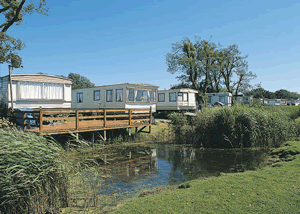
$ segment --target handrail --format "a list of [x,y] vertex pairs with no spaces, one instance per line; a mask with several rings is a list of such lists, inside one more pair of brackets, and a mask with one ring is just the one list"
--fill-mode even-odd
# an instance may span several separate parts
[[[25,131],[31,131],[38,132],[41,134],[47,133],[47,131],[51,130],[57,133],[61,130],[79,131],[82,130],[99,128],[99,130],[105,129],[113,127],[132,127],[144,125],[152,125],[152,108],[148,109],[111,109],[89,110],[72,110],[68,111],[64,110],[49,110],[41,109],[37,111],[22,111],[23,117],[11,115],[16,119],[21,120]],[[51,123],[51,126],[46,125],[43,121],[62,121],[62,123]],[[36,125],[32,125],[27,122],[31,120],[36,121]],[[40,128],[36,130],[28,130],[29,126]],[[32,118],[28,118],[27,113],[34,113]],[[137,123],[138,120],[142,123]],[[67,113],[69,115],[64,115]]]

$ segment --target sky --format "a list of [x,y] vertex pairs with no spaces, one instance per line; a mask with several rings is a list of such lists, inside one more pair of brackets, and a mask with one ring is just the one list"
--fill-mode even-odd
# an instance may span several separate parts
[[[296,0],[253,0],[249,1],[237,0],[228,1],[220,0],[211,1],[181,0],[112,0],[108,1],[90,0],[75,0],[69,1],[49,0],[47,4],[49,8],[49,15],[32,14],[24,17],[25,24],[18,26],[12,26],[7,33],[22,40],[27,46],[19,53],[23,60],[24,69],[13,69],[13,74],[33,74],[39,72],[55,75],[62,75],[67,76],[70,72],[77,73],[88,78],[97,85],[142,82],[156,85],[163,89],[169,89],[171,85],[178,84],[176,77],[179,73],[175,74],[167,73],[166,54],[172,52],[172,44],[178,42],[187,37],[193,40],[195,36],[221,44],[225,47],[236,44],[243,55],[248,55],[249,70],[256,74],[257,78],[250,83],[254,85],[260,83],[263,88],[272,92],[282,89],[300,93],[300,2]],[[8,75],[8,64],[0,64],[0,76]]]

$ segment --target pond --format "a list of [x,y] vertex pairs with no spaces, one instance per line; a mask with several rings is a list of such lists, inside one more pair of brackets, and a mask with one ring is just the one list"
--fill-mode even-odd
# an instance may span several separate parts
[[127,150],[123,154],[130,157],[128,160],[107,165],[104,170],[97,172],[97,176],[93,171],[80,175],[85,177],[86,182],[93,187],[96,192],[94,194],[110,196],[115,200],[109,200],[106,205],[113,205],[122,200],[132,197],[144,189],[153,189],[159,186],[175,185],[184,182],[199,178],[206,178],[212,176],[218,176],[222,173],[226,173],[239,172],[247,170],[254,170],[265,165],[268,157],[267,151],[263,149],[210,149],[196,148],[189,146],[180,146],[172,144],[157,144],[154,149],[133,151]]

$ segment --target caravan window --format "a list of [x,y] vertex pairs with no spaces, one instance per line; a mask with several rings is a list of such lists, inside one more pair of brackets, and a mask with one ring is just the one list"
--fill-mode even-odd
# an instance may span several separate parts
[[151,102],[155,102],[155,91],[151,91]]
[[212,98],[211,96],[208,96],[208,104],[209,102],[211,105],[212,100],[211,102]]
[[83,101],[83,93],[77,93],[77,101],[78,103],[82,103]]
[[158,102],[165,102],[165,94],[163,93],[159,93],[158,96]]
[[63,99],[64,91],[63,91],[64,86],[60,84],[51,84],[35,83],[31,83],[21,82],[20,85],[20,99]]
[[176,92],[172,92],[170,93],[169,94],[169,102],[176,102]]
[[128,101],[134,101],[134,89],[128,89]]
[[106,90],[106,101],[108,102],[112,102],[113,101],[112,96],[112,90]]
[[55,84],[44,84],[43,90],[44,88],[43,94],[43,98],[46,99],[63,99],[63,85]]
[[225,104],[225,96],[220,96],[219,98],[219,102],[221,102]]
[[116,102],[123,102],[123,89],[116,89]]
[[183,92],[179,92],[178,95],[178,101],[182,101],[187,102],[188,100],[188,93],[187,92],[181,93]]
[[149,91],[145,90],[137,90],[136,101],[150,101],[149,96]]
[[100,90],[96,90],[95,92],[94,90],[94,101],[96,101],[100,100]]
[[22,83],[21,81],[20,86],[20,98],[23,99],[43,99],[42,93],[43,85],[42,83]]

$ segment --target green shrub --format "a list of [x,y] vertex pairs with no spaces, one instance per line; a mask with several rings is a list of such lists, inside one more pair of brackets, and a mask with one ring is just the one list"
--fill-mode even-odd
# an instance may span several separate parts
[[265,107],[250,107],[241,105],[237,105],[233,107],[217,108],[204,109],[203,113],[199,113],[195,118],[189,119],[180,114],[173,114],[169,117],[172,120],[171,127],[175,135],[175,140],[181,143],[183,142],[205,147],[230,148],[257,147],[276,147],[287,140],[295,136],[300,130],[300,125],[295,123],[292,119],[299,109],[297,108],[290,108]]
[[61,167],[59,160],[62,150],[55,142],[39,136],[16,129],[0,129],[0,213],[58,213],[59,207],[65,206],[67,202],[67,178]]

